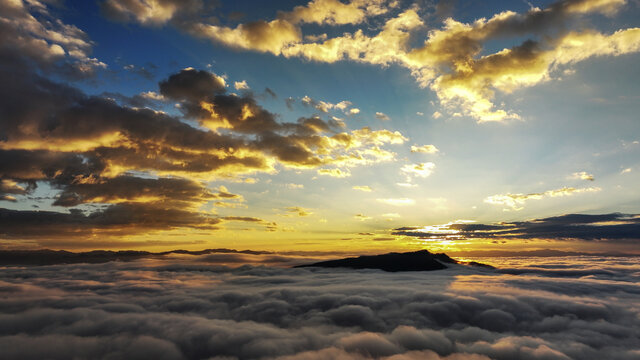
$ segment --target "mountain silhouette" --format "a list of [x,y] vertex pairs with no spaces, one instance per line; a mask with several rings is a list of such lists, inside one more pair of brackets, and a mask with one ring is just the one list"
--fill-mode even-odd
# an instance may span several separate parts
[[444,253],[432,253],[427,250],[418,250],[420,251],[400,253],[395,252],[379,255],[363,256],[318,262],[312,264],[298,265],[297,268],[308,267],[342,268],[361,269],[378,269],[390,272],[409,271],[428,271],[446,269],[448,264],[460,264],[493,268],[492,266],[475,262],[461,262],[453,259]]

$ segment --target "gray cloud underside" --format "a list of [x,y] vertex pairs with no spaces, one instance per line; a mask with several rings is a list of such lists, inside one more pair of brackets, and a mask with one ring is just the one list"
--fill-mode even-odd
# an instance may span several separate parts
[[[564,262],[539,260],[523,276],[504,275],[487,270],[448,269],[436,274],[391,274],[373,270],[362,271],[289,269],[250,265],[233,268],[218,265],[222,260],[232,263],[233,258],[262,255],[226,253],[183,258],[177,255],[167,260],[3,268],[0,275],[0,359],[134,358],[139,359],[272,359],[276,358],[307,359],[476,359],[637,359],[639,339],[636,329],[640,328],[638,258],[582,262],[577,257]],[[515,264],[507,271],[526,268]],[[575,275],[577,270],[590,276]]]
[[489,224],[466,223],[449,225],[443,230],[454,230],[459,232],[450,235],[421,231],[419,227],[403,227],[395,229],[392,233],[396,235],[401,235],[422,238],[466,238],[471,239],[475,238],[492,239],[554,239],[559,240],[574,239],[592,241],[634,242],[640,240],[640,216],[631,214],[612,213],[610,214],[591,215],[583,214],[570,214],[526,221],[508,222]]

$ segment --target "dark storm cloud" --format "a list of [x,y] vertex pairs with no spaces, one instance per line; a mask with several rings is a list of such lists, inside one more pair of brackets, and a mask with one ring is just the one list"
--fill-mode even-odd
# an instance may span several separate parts
[[95,233],[118,235],[134,234],[152,230],[168,230],[180,227],[188,227],[200,229],[217,230],[220,219],[198,212],[166,207],[155,203],[123,203],[108,206],[104,209],[91,212],[86,214],[80,210],[73,209],[68,213],[48,211],[37,211],[13,210],[0,208],[0,235],[9,238],[21,237],[34,238],[89,237]]
[[78,176],[86,177],[104,170],[104,166],[99,160],[77,154],[71,153],[40,150],[0,150],[0,178],[13,179],[17,181],[34,181],[38,180],[51,179],[62,182],[69,182]]
[[[4,148],[19,147],[27,140],[33,144],[26,147],[43,147],[53,151],[54,149],[89,152],[93,149],[100,149],[100,143],[110,148],[124,147],[145,154],[149,159],[159,155],[164,159],[173,154],[180,157],[180,151],[222,150],[247,148],[243,140],[228,136],[224,136],[194,128],[170,116],[148,109],[135,109],[121,106],[109,99],[86,96],[76,89],[49,81],[33,74],[26,73],[2,72],[4,77],[13,84],[1,88],[2,101],[0,105],[0,115],[4,116],[0,129]],[[222,163],[227,154],[219,157],[214,154],[199,153],[193,157],[208,159],[210,164],[209,170],[215,169],[216,160]],[[118,159],[115,153],[116,159],[107,159],[126,166],[126,159]],[[184,171],[189,171],[189,166],[182,164]],[[115,138],[108,140],[102,138],[110,136]],[[226,162],[233,160],[233,154],[228,154],[232,156]],[[122,141],[117,140],[118,136],[122,136]],[[73,141],[79,142],[76,148]],[[186,159],[180,158],[182,163]]]
[[198,203],[204,201],[216,199],[228,199],[239,198],[239,195],[222,192],[217,194],[204,187],[200,182],[179,178],[161,178],[155,179],[130,176],[120,176],[112,178],[100,179],[94,181],[82,183],[72,183],[66,186],[52,205],[74,206],[84,203],[92,203],[96,202],[109,203],[126,200],[133,201],[140,199],[146,202],[163,202],[165,206],[173,202],[184,203]]
[[[52,232],[51,237],[72,236],[85,236],[92,225],[99,231],[114,233],[137,233],[146,229],[172,229],[180,226],[199,227],[198,220],[213,230],[217,221],[193,209],[212,200],[242,200],[240,196],[230,193],[225,189],[214,193],[204,183],[169,176],[210,178],[216,176],[232,177],[256,171],[270,171],[273,167],[273,158],[293,167],[316,167],[350,159],[365,161],[350,144],[355,137],[364,146],[377,146],[385,142],[396,143],[405,139],[398,133],[364,130],[358,132],[336,134],[337,123],[314,117],[301,119],[292,123],[278,123],[275,115],[262,108],[250,94],[240,97],[226,93],[224,81],[212,73],[187,69],[171,76],[160,84],[161,93],[167,98],[179,101],[187,117],[196,116],[205,127],[212,121],[221,121],[229,131],[220,133],[189,125],[180,118],[146,108],[133,108],[122,105],[110,98],[86,95],[76,88],[45,79],[27,67],[20,70],[0,66],[0,72],[11,86],[0,87],[0,180],[3,184],[0,200],[18,201],[17,195],[31,194],[39,182],[47,183],[58,193],[53,204],[67,207],[93,203],[112,204],[104,210],[95,211],[85,216],[79,213],[23,212],[6,210],[7,216],[23,226],[30,220],[47,225],[40,228],[25,229],[18,226],[9,226],[3,231],[4,236],[37,236]],[[148,177],[128,175],[129,171],[148,172]],[[117,216],[120,221],[104,223],[105,218]],[[265,221],[266,230],[275,231],[275,225]],[[142,215],[149,215],[153,220],[143,221]],[[128,227],[119,232],[115,229],[118,225]]]
[[[283,132],[303,136],[307,136],[323,132],[330,132],[336,129],[335,123],[326,122],[318,118],[301,118],[295,123],[280,123],[276,121],[276,116],[263,108],[258,104],[254,95],[248,92],[241,96],[226,93],[224,79],[207,71],[188,68],[180,71],[160,83],[160,93],[167,98],[181,102],[181,108],[186,116],[198,119],[206,126],[228,128],[238,133],[253,134],[267,134],[275,132]],[[283,138],[284,143],[293,143],[289,138]],[[303,141],[306,139],[296,138],[292,140]]]
[[316,269],[310,270],[248,265],[231,268],[214,263],[238,264],[240,257],[253,257],[254,263],[267,262],[277,254],[212,253],[200,256],[157,258],[153,260],[32,267],[4,267],[0,273],[0,330],[1,358],[42,358],[61,359],[73,357],[110,358],[116,357],[135,358],[204,359],[210,358],[227,359],[400,359],[497,360],[637,358],[638,333],[634,330],[640,325],[637,314],[637,258],[618,262],[603,258],[596,263],[577,258],[567,260],[566,266],[575,270],[604,269],[611,274],[595,273],[586,278],[555,277],[552,272],[564,268],[554,260],[535,264],[550,271],[545,275],[502,275],[493,271],[451,268],[438,273],[386,273],[374,270],[357,271]]
[[615,213],[598,215],[572,214],[526,221],[495,223],[497,224],[481,224],[455,223],[446,225],[442,230],[451,230],[452,234],[432,233],[423,230],[419,227],[403,227],[395,229],[391,234],[396,235],[402,235],[427,239],[431,238],[470,239],[542,239],[565,240],[601,241],[620,242],[634,242],[640,240],[640,215]]
[[214,94],[221,94],[226,92],[225,81],[221,78],[216,76],[209,72],[202,70],[197,70],[190,68],[182,70],[178,73],[172,75],[167,79],[160,82],[159,86],[161,94],[169,98],[180,101],[187,101],[196,103],[207,99]]

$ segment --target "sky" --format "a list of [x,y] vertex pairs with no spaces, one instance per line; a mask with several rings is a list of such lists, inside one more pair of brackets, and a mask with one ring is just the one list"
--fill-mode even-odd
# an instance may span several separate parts
[[0,249],[145,249],[152,250],[222,248],[285,251],[338,251],[362,253],[426,248],[457,253],[484,250],[524,251],[545,249],[605,253],[640,253],[640,119],[640,3],[636,0],[499,1],[357,0],[270,1],[138,0],[71,1],[0,0]]

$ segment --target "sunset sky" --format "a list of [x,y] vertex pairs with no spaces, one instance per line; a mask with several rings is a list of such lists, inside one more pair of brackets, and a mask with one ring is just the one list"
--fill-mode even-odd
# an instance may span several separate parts
[[640,253],[640,2],[636,0],[484,1],[319,0],[305,1],[106,0],[102,1],[0,0],[0,249],[143,249],[150,250],[222,248],[286,251],[378,252],[427,248],[436,251],[506,250],[511,251],[547,249],[607,253]]

